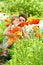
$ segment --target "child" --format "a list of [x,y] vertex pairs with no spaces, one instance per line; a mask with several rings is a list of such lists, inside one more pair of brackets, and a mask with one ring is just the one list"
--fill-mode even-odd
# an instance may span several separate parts
[[[19,18],[14,16],[13,16],[11,20],[11,23],[4,32],[4,35],[7,36],[7,41],[6,46],[4,50],[3,54],[6,55],[6,51],[8,47],[9,48],[15,41],[16,39],[17,36],[17,38],[23,35],[22,34],[20,31],[20,27],[18,26],[20,22],[19,23]],[[18,33],[19,33],[19,34],[18,35]]]

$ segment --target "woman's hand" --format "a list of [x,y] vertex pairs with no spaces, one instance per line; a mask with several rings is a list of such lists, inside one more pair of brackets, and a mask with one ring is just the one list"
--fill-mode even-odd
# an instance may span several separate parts
[[28,34],[24,31],[24,27],[20,28],[22,29],[22,32],[25,37],[29,40],[30,39]]

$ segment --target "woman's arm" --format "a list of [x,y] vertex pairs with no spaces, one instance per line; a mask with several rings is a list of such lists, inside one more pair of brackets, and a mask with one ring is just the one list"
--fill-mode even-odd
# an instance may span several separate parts
[[29,39],[29,38],[28,34],[24,31],[24,27],[22,27],[22,32],[24,36],[28,39]]

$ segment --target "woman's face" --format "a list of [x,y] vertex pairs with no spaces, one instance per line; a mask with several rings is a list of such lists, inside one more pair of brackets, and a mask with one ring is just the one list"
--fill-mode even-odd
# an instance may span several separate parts
[[19,17],[19,22],[25,22],[25,18],[23,17]]

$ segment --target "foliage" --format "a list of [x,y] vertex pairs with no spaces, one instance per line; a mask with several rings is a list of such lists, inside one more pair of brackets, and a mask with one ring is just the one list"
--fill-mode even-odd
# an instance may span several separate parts
[[2,42],[4,38],[3,31],[5,30],[6,26],[3,20],[0,25],[0,42]]
[[26,39],[22,39],[24,40],[20,40],[21,45],[16,44],[16,46],[14,45],[11,51],[11,49],[10,48],[10,53],[12,51],[12,59],[8,61],[5,65],[43,65],[43,43],[41,39],[40,41],[38,40],[30,39],[29,41]]
[[4,13],[5,11],[7,14],[7,12],[11,13],[9,12],[13,13],[13,12],[17,14],[24,13],[28,14],[26,15],[31,15],[29,14],[34,15],[40,16],[41,14],[43,17],[43,0],[38,1],[40,0],[0,0],[0,7],[1,5],[0,9],[2,9]]

